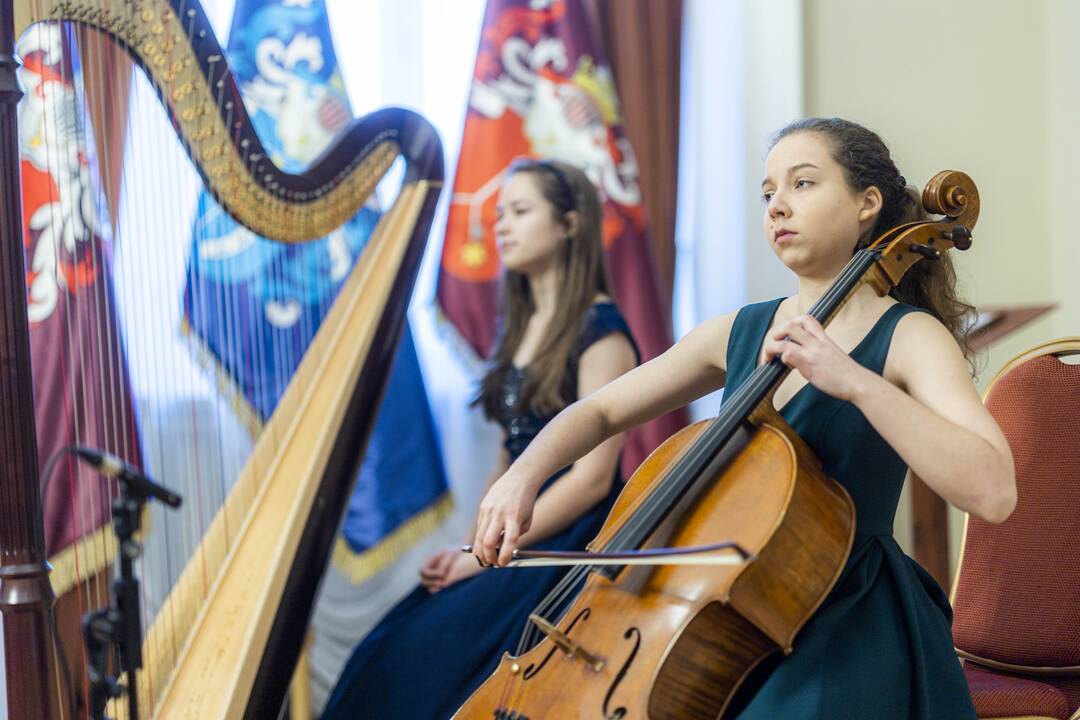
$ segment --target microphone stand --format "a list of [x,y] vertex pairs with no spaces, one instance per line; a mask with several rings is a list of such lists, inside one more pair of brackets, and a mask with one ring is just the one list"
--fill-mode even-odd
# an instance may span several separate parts
[[[138,720],[138,699],[136,673],[142,666],[142,630],[139,603],[139,584],[133,569],[133,562],[141,553],[141,544],[134,538],[140,529],[142,509],[147,500],[158,492],[167,492],[158,485],[128,482],[123,475],[117,477],[122,493],[112,503],[112,525],[117,538],[120,564],[120,577],[113,582],[110,607],[86,614],[82,624],[84,639],[89,654],[88,673],[90,684],[90,706],[92,720],[106,720],[105,713],[108,700],[120,697],[126,691],[128,698],[129,720]],[[106,666],[108,651],[113,644],[118,648],[120,670],[127,673],[127,687],[123,687],[116,678],[108,675]]]

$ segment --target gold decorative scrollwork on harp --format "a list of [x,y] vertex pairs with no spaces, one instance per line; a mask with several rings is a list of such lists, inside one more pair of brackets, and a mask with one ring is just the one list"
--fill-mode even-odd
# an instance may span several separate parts
[[[442,182],[442,150],[433,128],[416,114],[392,108],[353,121],[305,173],[289,174],[272,162],[252,126],[235,81],[202,8],[192,0],[14,0],[15,35],[42,21],[70,21],[104,32],[144,70],[172,121],[178,137],[209,192],[232,217],[256,234],[279,242],[298,243],[326,236],[354,216],[398,158],[405,159],[404,180],[395,202],[383,215],[256,442],[253,451],[200,540],[193,561],[182,571],[156,621],[149,622],[143,649],[144,672],[154,683],[139,682],[139,707],[163,718],[276,717],[303,639],[303,631],[375,414],[404,318]],[[126,708],[120,703],[112,712],[125,716]]]
[[[234,218],[257,234],[287,243],[321,238],[351,218],[398,155],[394,128],[375,133],[348,131],[324,156],[335,159],[300,176],[290,176],[275,168],[251,127],[237,93],[225,90],[236,86],[203,11],[197,2],[170,3],[159,0],[25,0],[16,3],[16,38],[32,23],[50,20],[73,21],[109,34],[127,49],[145,71],[174,120],[178,134],[214,197]],[[361,136],[365,146],[351,152],[347,163],[337,154],[342,147],[352,148]],[[231,139],[239,130],[242,136],[238,144]]]

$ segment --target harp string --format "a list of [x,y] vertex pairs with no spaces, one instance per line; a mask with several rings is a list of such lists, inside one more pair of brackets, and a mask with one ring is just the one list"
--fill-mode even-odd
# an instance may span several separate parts
[[[92,238],[76,231],[88,229],[81,222],[66,228],[62,214],[65,208],[80,208],[71,196],[72,189],[81,190],[81,168],[77,163],[75,182],[64,174],[73,168],[62,164],[62,151],[70,161],[71,142],[80,147],[85,145],[80,133],[77,88],[68,70],[73,60],[68,51],[67,38],[58,27],[38,27],[36,34],[37,44],[29,49],[36,63],[49,63],[36,67],[40,80],[33,89],[40,95],[42,103],[41,130],[44,136],[46,170],[58,183],[49,185],[49,212],[51,221],[45,228],[47,235],[37,239],[51,254],[54,287],[59,290],[57,299],[64,303],[64,311],[59,318],[60,336],[59,359],[64,408],[72,409],[73,424],[68,440],[77,442],[82,439],[81,417],[77,409],[84,404],[77,402],[74,372],[69,372],[68,361],[86,340],[78,325],[81,299],[75,294],[81,284],[79,274],[82,267],[80,245],[90,249],[86,254],[91,264],[90,272],[96,272],[97,257]],[[90,524],[84,504],[72,502],[67,505],[74,536],[76,578],[80,582],[83,576],[77,542]],[[65,232],[56,233],[58,228],[73,234],[72,272],[64,275],[62,257]],[[88,481],[81,471],[69,464],[67,476],[70,497],[76,498],[74,484]],[[86,598],[81,597],[83,586],[76,584],[76,596],[81,610],[92,603],[90,586],[85,589]],[[57,91],[55,82],[46,83],[54,68],[59,77],[61,90]],[[85,375],[85,357],[81,352],[76,355]],[[91,548],[87,545],[84,554]]]
[[[96,360],[96,376],[83,393],[96,392],[96,403],[84,402],[87,409],[99,407],[101,435],[92,434],[93,418],[87,419],[85,444],[97,446],[124,457],[130,457],[132,442],[121,415],[126,400],[123,371],[117,368],[123,357],[112,289],[111,251],[115,246],[114,222],[108,214],[108,203],[104,188],[108,180],[110,157],[101,149],[105,146],[104,125],[94,130],[94,118],[111,112],[108,106],[97,101],[97,88],[103,86],[106,59],[94,35],[75,25],[64,23],[61,28],[66,73],[69,68],[72,75],[64,81],[71,86],[69,116],[84,159],[78,163],[80,197],[72,213],[81,215],[79,226],[91,260],[94,292],[77,302],[85,302],[84,308],[73,317],[90,317],[93,325],[85,329],[79,323],[75,332],[80,341],[80,358],[85,362],[87,349]],[[87,582],[87,604],[91,610],[106,605],[109,599],[99,583],[92,582],[97,574],[94,569],[112,563],[106,544],[111,532],[111,500],[115,491],[114,483],[103,483],[92,471],[84,479],[93,486],[105,513],[104,523],[96,531],[89,527],[84,531],[92,533],[93,544],[88,547],[82,567],[88,572],[84,575],[77,574],[77,582]]]
[[[56,111],[56,162],[51,164],[51,174],[61,182],[65,173],[64,156],[70,157],[70,149],[66,147],[74,132],[80,148],[85,148],[85,143],[78,120],[78,101],[70,39],[63,26],[57,26],[60,76],[64,93],[58,97],[65,105]],[[67,304],[65,320],[68,350],[66,356],[78,360],[78,376],[86,376],[85,355],[82,351],[83,334],[80,321],[82,297],[77,293],[82,284],[76,275],[74,285],[62,294]],[[79,274],[81,267],[79,246],[85,242],[90,248],[89,257],[94,266],[98,258],[93,251],[91,237],[78,237],[87,233],[87,224],[76,221],[77,214],[72,226],[74,258],[74,274]],[[78,513],[81,521],[74,525],[75,537],[84,536],[89,527],[88,508],[79,503]],[[74,425],[74,442],[81,443],[87,438],[82,435],[83,426],[81,415],[77,410],[73,413]],[[94,609],[100,598],[87,583],[85,604],[88,611]],[[76,215],[81,205],[77,199],[69,197],[67,208],[62,200],[57,209]],[[89,570],[92,566],[93,558],[99,556],[99,549],[86,544],[86,557],[81,565]],[[75,394],[79,392],[73,372],[71,377],[74,408],[89,404],[85,402],[80,403]],[[85,473],[81,467],[77,471],[79,484],[96,481]],[[76,588],[81,588],[84,580],[78,563],[76,569]],[[54,223],[66,221],[63,217],[54,218]],[[103,488],[97,487],[93,495],[102,493]],[[66,192],[70,195],[73,186],[69,183]],[[80,546],[75,539],[76,555]],[[75,499],[81,495],[71,495]]]
[[[87,155],[87,188],[94,201],[86,208],[89,217],[86,227],[96,279],[95,292],[88,298],[92,306],[90,312],[96,325],[92,330],[96,343],[99,403],[106,416],[103,429],[104,447],[125,457],[132,457],[133,439],[124,425],[122,413],[127,401],[124,378],[115,374],[122,371],[123,350],[119,345],[116,309],[113,305],[111,254],[109,244],[115,242],[114,230],[115,220],[107,213],[103,219],[98,213],[108,211],[109,205],[104,190],[110,179],[110,156],[107,145],[106,127],[103,123],[94,133],[93,118],[116,115],[99,98],[95,99],[95,91],[104,87],[108,58],[103,55],[105,48],[96,35],[84,29],[69,26],[65,46],[74,49],[72,60],[72,117],[76,119],[80,143]],[[99,559],[91,566],[107,566],[105,539],[110,531],[111,517],[96,537],[93,548]],[[88,583],[87,587],[95,596],[88,601],[98,608],[107,603],[99,583]],[[99,486],[107,490],[109,506],[105,509],[111,515],[111,500],[115,489],[112,482]],[[80,85],[74,63],[76,57],[84,79]]]
[[[73,407],[90,407],[92,398],[102,414],[101,437],[91,428],[96,419],[76,413],[66,438],[72,443],[99,444],[122,456],[138,453],[147,471],[185,496],[185,509],[174,517],[150,505],[144,527],[145,550],[139,565],[144,631],[156,623],[172,632],[146,633],[149,652],[177,657],[190,618],[153,586],[178,581],[190,557],[198,568],[199,592],[205,596],[238,531],[236,518],[227,512],[220,515],[225,547],[213,549],[202,542],[237,478],[248,505],[256,498],[273,458],[270,452],[253,453],[254,437],[239,444],[233,431],[239,423],[220,397],[208,405],[201,399],[209,382],[174,346],[154,352],[146,344],[162,334],[162,324],[174,329],[180,315],[177,288],[195,284],[195,260],[186,254],[214,239],[209,224],[189,221],[196,202],[191,191],[198,179],[176,137],[161,142],[158,133],[168,123],[143,71],[117,81],[122,51],[92,31],[50,27],[43,23],[32,27],[42,48],[58,32],[64,56],[58,70],[68,92],[46,98],[44,130],[50,171],[57,177],[72,169],[68,143],[76,137],[90,165],[75,160],[76,180],[50,190],[53,225],[77,232],[74,262],[69,264],[74,287],[93,276],[98,285],[91,294],[59,293],[65,309],[60,352],[63,398]],[[236,284],[215,283],[216,304],[229,314],[218,326],[220,348],[243,360],[248,378],[257,364],[271,363],[276,382],[258,383],[254,391],[260,408],[275,404],[342,285],[339,273],[326,272],[332,262],[353,262],[355,253],[341,230],[313,250],[302,246],[277,247],[266,265],[267,281],[287,295],[261,295],[254,299],[256,315],[267,313],[266,299],[297,302],[301,311],[295,323],[280,331],[256,322],[252,333],[235,332],[245,324],[248,298]],[[92,581],[94,565],[113,562],[115,551],[106,541],[112,532],[109,522],[75,553],[78,616],[109,603],[106,586]],[[73,499],[84,484],[100,488],[96,501],[70,504],[71,523],[80,536],[93,529],[95,502],[108,506],[116,491],[91,472],[69,463],[62,474]],[[211,65],[210,82],[227,127],[239,138],[232,101],[218,82],[227,73],[224,61]],[[149,663],[140,674],[140,686],[154,699],[168,679]],[[58,287],[68,288],[61,261],[63,236],[52,236],[53,274]],[[164,233],[173,239],[182,226],[180,249],[162,247],[155,258],[144,246]],[[188,437],[193,453],[180,467],[169,445],[174,436]],[[101,118],[128,125],[122,153]],[[289,430],[285,423],[263,423],[278,447]],[[296,275],[296,262],[313,263],[320,271],[302,281]],[[261,159],[244,147],[242,161],[254,173]],[[294,378],[303,392],[316,382],[309,374]],[[94,375],[97,390],[80,387],[79,379]],[[181,5],[180,21],[191,27],[187,1]],[[120,83],[130,83],[131,99],[121,100]],[[175,311],[163,321],[160,310],[168,300]],[[42,0],[32,0],[39,17],[47,13]],[[111,84],[114,95],[105,100],[97,92]],[[209,313],[209,306],[196,304],[192,313]],[[79,325],[83,317],[94,317],[92,328]],[[138,365],[128,384],[122,372]],[[239,474],[249,459],[255,471]],[[96,369],[89,365],[91,353],[99,358]],[[101,0],[92,0],[103,10],[111,6]],[[150,190],[145,178],[154,178],[158,183]],[[165,205],[153,195],[171,199]]]

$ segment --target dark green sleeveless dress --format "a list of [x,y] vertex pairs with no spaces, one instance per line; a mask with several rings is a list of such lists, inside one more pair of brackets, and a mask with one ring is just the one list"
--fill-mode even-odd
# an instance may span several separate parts
[[[781,410],[781,414],[823,462],[825,473],[846,487],[856,507],[856,534],[851,555],[833,591],[795,640],[791,656],[775,655],[759,667],[742,687],[725,717],[741,720],[840,720],[870,718],[877,720],[972,720],[976,717],[962,670],[953,650],[950,607],[946,595],[924,569],[904,554],[892,536],[893,520],[907,468],[904,463],[853,404],[833,398],[809,384],[800,389]],[[782,299],[746,306],[736,316],[728,345],[726,397],[755,369],[764,338]],[[889,308],[850,355],[863,366],[881,375],[897,321],[919,308],[898,303]]]

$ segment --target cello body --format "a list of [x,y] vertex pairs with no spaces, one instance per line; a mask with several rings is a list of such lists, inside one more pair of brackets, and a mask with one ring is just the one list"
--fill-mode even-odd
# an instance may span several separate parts
[[[549,637],[520,657],[504,656],[497,670],[457,713],[454,718],[613,718],[664,720],[717,719],[751,669],[774,652],[790,652],[796,634],[826,597],[842,571],[853,541],[855,526],[854,507],[844,488],[821,473],[819,462],[777,413],[771,413],[750,426],[734,444],[739,446],[720,476],[704,479],[699,496],[683,500],[693,508],[657,529],[651,542],[681,546],[703,545],[730,539],[752,553],[755,559],[745,565],[707,569],[693,566],[626,567],[613,579],[594,573],[563,617],[559,627],[571,639],[604,663],[599,670],[559,650]],[[631,477],[592,547],[600,546],[645,499],[668,468],[702,432],[709,421],[702,421],[680,431],[655,450]]]

